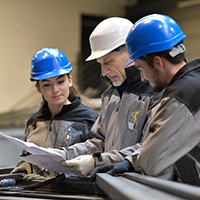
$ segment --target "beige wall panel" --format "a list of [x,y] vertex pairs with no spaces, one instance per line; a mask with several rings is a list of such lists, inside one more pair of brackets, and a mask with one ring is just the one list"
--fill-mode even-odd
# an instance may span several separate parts
[[55,0],[0,0],[0,89],[1,93],[0,104],[0,113],[7,111],[15,105],[20,99],[28,94],[33,86],[33,83],[29,82],[30,64],[31,58],[35,52],[44,47],[54,47],[58,48],[65,53],[71,63],[76,63],[78,53],[79,55],[81,40],[81,34],[80,30],[81,26],[81,14],[85,14],[99,16],[123,16],[125,12],[124,5],[125,0]]
[[181,8],[174,8],[174,10],[169,11],[169,15],[175,19],[178,23],[183,31],[187,36],[185,39],[185,43],[189,60],[191,60],[195,58],[200,57],[200,3],[197,3],[199,4],[188,6]]

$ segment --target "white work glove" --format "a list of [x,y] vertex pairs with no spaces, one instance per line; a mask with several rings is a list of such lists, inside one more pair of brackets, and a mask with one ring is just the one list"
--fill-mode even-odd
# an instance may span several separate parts
[[52,148],[47,148],[49,151],[54,153],[59,154],[64,158],[66,159],[66,151],[64,149]]
[[74,159],[67,161],[62,162],[62,166],[63,166],[67,169],[69,170],[76,175],[80,177],[85,177],[90,174],[90,172],[94,169],[95,165],[94,159],[92,155],[82,155],[78,157],[77,157]]

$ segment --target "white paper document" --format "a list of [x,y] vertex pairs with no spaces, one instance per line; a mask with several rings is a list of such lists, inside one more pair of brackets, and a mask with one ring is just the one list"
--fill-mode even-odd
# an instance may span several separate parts
[[61,172],[67,174],[72,174],[70,171],[63,167],[60,163],[66,160],[66,159],[59,154],[60,153],[55,152],[50,149],[42,147],[40,147],[35,144],[30,142],[26,142],[17,138],[4,134],[0,132],[0,134],[13,143],[18,146],[30,153],[30,155],[24,156],[20,156],[22,160],[34,164],[38,166],[43,167],[46,169],[53,170],[59,172]]

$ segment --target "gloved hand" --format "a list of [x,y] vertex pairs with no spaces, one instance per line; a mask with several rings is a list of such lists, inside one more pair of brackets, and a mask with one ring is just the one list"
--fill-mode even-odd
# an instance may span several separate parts
[[47,180],[47,178],[43,176],[36,174],[35,174],[31,173],[33,174],[28,174],[23,176],[23,179],[29,181],[37,182],[41,182]]
[[43,174],[43,176],[49,176],[50,175],[50,171],[49,170],[44,168],[45,167],[39,167],[39,168]]
[[30,164],[26,162],[19,162],[19,164],[10,172],[11,174],[15,173],[24,172],[27,174],[31,174],[32,172],[31,168],[31,164]]
[[93,182],[95,181],[96,177],[96,173],[104,173],[106,172],[111,175],[119,174],[125,172],[129,172],[134,171],[134,169],[132,165],[128,160],[124,160],[123,162],[117,163],[107,164],[94,168],[90,175]]
[[52,148],[48,148],[49,151],[59,154],[64,158],[66,158],[66,151],[64,149]]
[[92,155],[82,155],[80,156],[79,156],[74,159],[67,161],[62,162],[62,166],[63,166],[69,170],[73,173],[80,177],[85,177],[90,174],[90,173],[94,168],[95,164],[94,159]]

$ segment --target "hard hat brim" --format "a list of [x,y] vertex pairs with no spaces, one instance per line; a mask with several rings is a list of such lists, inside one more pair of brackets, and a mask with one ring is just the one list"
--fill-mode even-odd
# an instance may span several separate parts
[[45,79],[50,78],[57,76],[58,76],[70,73],[72,71],[73,67],[70,68],[65,69],[62,69],[56,70],[45,74],[39,75],[33,78],[32,76],[30,79],[32,81],[36,81]]
[[88,61],[93,60],[101,57],[111,52],[113,49],[108,49],[110,50],[98,51],[92,52],[91,55],[85,60]]
[[133,61],[134,63],[134,60],[133,59],[129,59],[125,66],[123,67],[125,68],[129,66],[129,64],[130,66]]

